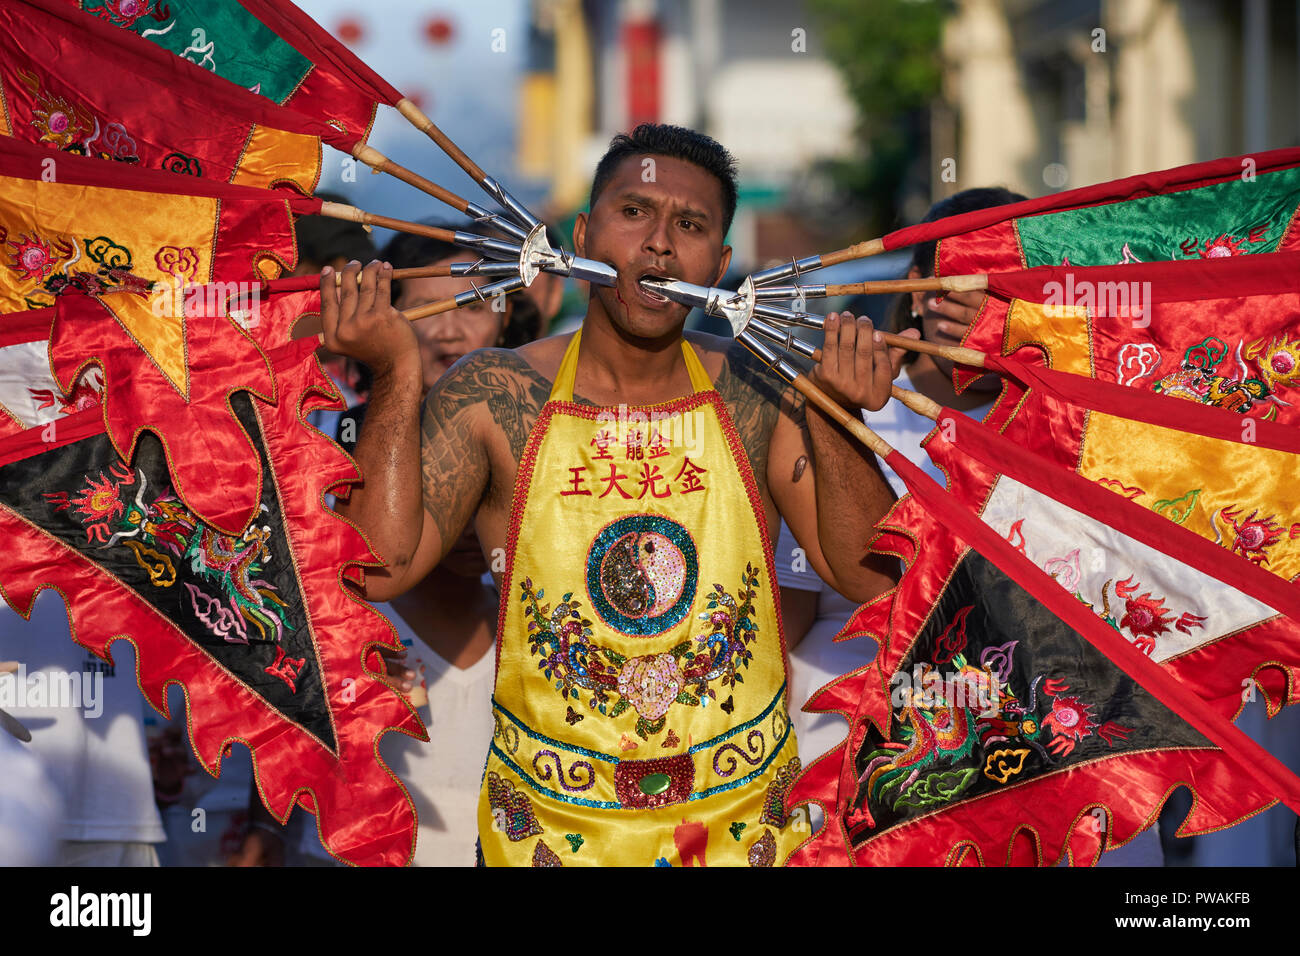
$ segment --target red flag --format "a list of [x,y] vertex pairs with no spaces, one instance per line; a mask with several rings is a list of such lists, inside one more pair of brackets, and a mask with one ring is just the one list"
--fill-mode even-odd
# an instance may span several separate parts
[[[1131,418],[1069,401],[1067,392],[1033,389],[1026,392],[1013,381],[986,420],[1010,440],[1060,468],[1072,471],[1251,562],[1287,582],[1300,576],[1300,508],[1292,485],[1300,460],[1290,448],[1291,427],[1245,419],[1236,432],[1222,421],[1224,414],[1195,416],[1215,421],[1193,422],[1194,430],[1157,424],[1159,410],[1133,408]],[[1214,411],[1179,401],[1148,396],[1150,403],[1174,404],[1187,417]],[[1029,381],[1036,379],[1033,368],[1023,367],[1015,374]]]
[[[1134,401],[1151,391],[1230,411],[1233,415],[1297,424],[1300,395],[1300,251],[1266,255],[1111,267],[1046,267],[989,275],[988,296],[962,344],[992,354],[1010,354],[1027,346],[1047,354],[1053,369],[1131,388]],[[966,371],[959,376],[965,382],[979,373]],[[1206,316],[1214,316],[1213,327],[1207,327]]]
[[70,5],[115,27],[125,29],[245,89],[328,124],[347,136],[363,142],[367,137],[379,102],[394,102],[358,80],[357,69],[341,67],[335,60],[357,59],[344,50],[340,56],[331,48],[339,44],[288,2],[240,4],[237,0],[136,0],[128,9],[118,0],[66,0]]
[[44,426],[51,439],[57,432],[57,423],[72,413],[99,406],[101,397],[102,377],[97,367],[90,369],[75,385],[70,394],[65,394],[49,367],[48,342],[54,317],[54,309],[39,309],[0,317],[0,438],[11,436],[37,426]]
[[0,131],[47,148],[245,185],[268,187],[284,182],[305,195],[313,192],[320,174],[322,140],[346,150],[354,144],[330,126],[274,104],[140,38],[70,9],[65,0],[16,0],[0,9],[0,92],[6,108],[0,122]]
[[179,276],[188,282],[241,281],[290,270],[297,261],[291,215],[318,214],[323,203],[317,198],[174,175],[125,164],[113,164],[70,154],[59,154],[7,137],[0,137],[0,240],[9,258],[0,274],[0,307],[52,305],[52,298],[65,291],[94,293],[120,288],[143,293],[155,282]]
[[379,102],[395,105],[403,98],[401,94],[336,38],[323,29],[319,24],[289,0],[239,0],[240,5],[314,63],[316,70],[340,78],[353,89],[363,91]]
[[357,864],[404,864],[412,856],[415,812],[401,785],[376,757],[379,737],[389,729],[423,737],[416,714],[384,682],[374,647],[398,647],[390,625],[343,585],[345,569],[378,564],[357,532],[324,505],[325,492],[358,476],[345,454],[301,419],[315,407],[340,407],[337,394],[312,356],[313,341],[282,348],[273,359],[282,400],[274,407],[239,393],[230,405],[255,443],[261,465],[259,517],[239,535],[222,534],[197,516],[171,482],[161,448],[152,438],[142,439],[130,461],[118,456],[102,427],[98,409],[67,416],[54,442],[43,441],[40,427],[0,441],[0,520],[11,556],[0,566],[0,586],[8,603],[27,613],[38,590],[58,588],[67,603],[75,641],[110,662],[112,641],[124,635],[136,645],[140,687],[154,707],[164,712],[166,684],[179,681],[186,690],[191,738],[200,763],[215,776],[229,740],[242,740],[252,752],[258,789],[270,813],[283,822],[296,802],[315,813],[324,844],[335,857]]
[[108,434],[122,458],[129,460],[145,428],[162,438],[176,492],[207,524],[226,533],[239,534],[256,516],[261,496],[260,466],[255,448],[229,405],[236,391],[247,391],[271,403],[277,400],[279,391],[266,356],[250,335],[218,309],[188,309],[183,322],[187,387],[182,394],[154,364],[141,361],[140,347],[117,319],[113,305],[123,292],[98,297],[60,296],[49,345],[53,371],[66,395],[90,364],[98,365],[108,386],[104,394],[104,419]]
[[[966,270],[974,272],[1007,271],[1027,265],[1024,261],[1004,255],[1019,220],[1062,212],[1153,198],[1214,185],[1226,185],[1236,182],[1253,184],[1258,174],[1293,170],[1300,165],[1300,148],[1293,147],[1234,157],[1228,157],[1123,178],[993,207],[989,207],[896,230],[881,239],[886,250],[961,236],[965,240],[979,238],[985,242],[984,253],[999,252],[998,265]],[[942,274],[958,274],[957,263],[947,263]],[[1076,265],[1102,264],[1079,261]]]
[[[1111,621],[1052,578],[969,511],[973,486],[964,485],[972,468],[950,471],[956,497],[949,496],[896,451],[886,459],[912,491],[887,518],[874,550],[901,555],[908,566],[897,588],[864,607],[845,630],[877,637],[882,649],[874,664],[827,686],[808,706],[815,711],[838,711],[850,718],[850,739],[807,770],[787,800],[792,805],[812,798],[828,807],[828,824],[791,861],[891,864],[959,862],[972,851],[980,862],[1057,860],[1082,819],[1101,809],[1098,826],[1116,843],[1124,843],[1151,821],[1173,785],[1188,783],[1198,797],[1182,833],[1221,828],[1265,808],[1277,795],[1300,806],[1300,781],[1223,718],[1223,701],[1216,710],[1121,635],[1134,621]],[[1123,581],[1126,594],[1145,607],[1154,603],[1134,574]],[[945,442],[941,429],[928,449]],[[956,465],[945,451],[936,460]]]
[[1261,670],[1266,670],[1264,689],[1271,714],[1300,696],[1300,590],[1238,554],[1227,553],[1186,528],[1164,520],[1125,497],[1052,464],[981,423],[945,407],[925,448],[945,474],[961,473],[952,490],[981,520],[1119,631],[1140,650],[1169,669],[1229,717],[1234,717]]
[[1222,408],[1191,403],[1158,392],[1154,393],[1081,375],[1072,374],[1009,357],[988,355],[983,368],[1010,377],[1027,387],[1050,396],[1058,402],[1101,413],[1215,439],[1300,455],[1300,430],[1293,424],[1249,418]]
[[238,531],[256,514],[256,482],[214,484],[207,479],[216,462],[247,478],[256,474],[255,455],[221,398],[242,387],[273,400],[275,392],[264,354],[216,308],[224,300],[202,301],[209,289],[190,284],[183,295],[174,283],[228,283],[229,292],[260,289],[259,267],[274,273],[296,261],[291,212],[308,213],[321,209],[318,199],[179,176],[48,151],[10,138],[0,138],[0,242],[10,257],[0,269],[0,307],[10,310],[59,301],[50,344],[52,367],[65,387],[91,362],[100,366],[109,395],[108,428],[116,445],[128,458],[141,426],[156,429],[170,455],[175,480],[188,491],[199,515],[224,531]]
[[1242,255],[1293,248],[1300,242],[1294,221],[1300,202],[1300,149],[1288,148],[1188,165],[1107,182],[908,227],[883,238],[886,249],[938,239],[935,260],[935,275],[1001,272],[1043,265],[1095,266],[1126,263]]

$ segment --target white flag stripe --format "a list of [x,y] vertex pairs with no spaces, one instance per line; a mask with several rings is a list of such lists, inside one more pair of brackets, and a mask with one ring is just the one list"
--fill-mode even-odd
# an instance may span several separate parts
[[1015,546],[1023,545],[1023,554],[1104,617],[1109,617],[1130,642],[1154,641],[1149,656],[1159,663],[1279,615],[1275,609],[1157,550],[1004,475],[1000,477],[981,515],[986,523]]

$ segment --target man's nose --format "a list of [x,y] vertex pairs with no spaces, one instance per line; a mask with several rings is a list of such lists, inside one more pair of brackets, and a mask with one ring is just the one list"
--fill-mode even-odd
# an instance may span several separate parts
[[425,324],[425,336],[431,341],[441,343],[455,342],[465,337],[465,325],[473,319],[462,310],[458,309],[422,319],[417,321]]
[[654,218],[643,247],[646,251],[657,257],[670,257],[674,255],[674,247],[669,226],[669,221],[668,217],[659,216]]

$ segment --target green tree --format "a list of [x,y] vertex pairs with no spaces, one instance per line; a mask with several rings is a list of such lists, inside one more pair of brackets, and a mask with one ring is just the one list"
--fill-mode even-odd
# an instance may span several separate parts
[[834,163],[830,170],[838,186],[872,214],[871,228],[878,232],[894,226],[909,177],[928,189],[929,109],[940,90],[942,67],[940,48],[942,22],[951,9],[950,0],[810,0],[810,8],[822,27],[820,35],[828,56],[841,72],[858,113],[859,157]]

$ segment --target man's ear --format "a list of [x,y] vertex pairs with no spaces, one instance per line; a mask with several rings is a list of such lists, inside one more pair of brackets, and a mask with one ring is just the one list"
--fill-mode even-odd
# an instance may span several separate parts
[[721,258],[718,271],[713,283],[715,286],[720,284],[723,278],[727,272],[731,261],[733,251],[731,246],[723,246]]
[[584,212],[578,214],[575,220],[572,237],[576,254],[581,257],[586,257],[585,246],[585,238],[587,222],[587,214]]

